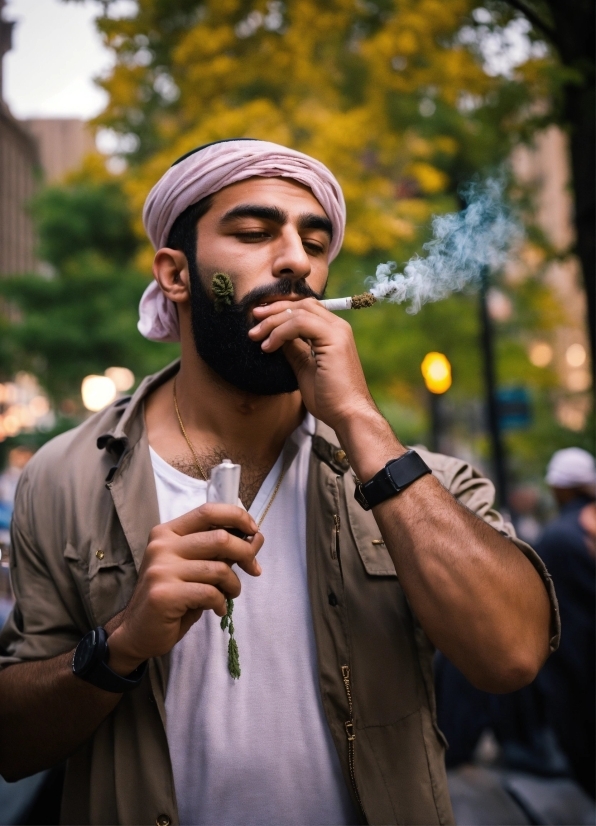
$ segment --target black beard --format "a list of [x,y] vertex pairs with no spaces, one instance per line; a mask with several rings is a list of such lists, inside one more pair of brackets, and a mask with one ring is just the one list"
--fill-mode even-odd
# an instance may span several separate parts
[[291,295],[320,298],[303,280],[279,279],[274,285],[257,288],[249,293],[240,301],[220,311],[216,310],[213,301],[206,290],[194,255],[187,255],[191,289],[191,309],[192,331],[196,349],[201,359],[221,378],[239,390],[252,394],[268,396],[295,392],[299,387],[294,371],[281,349],[268,354],[261,350],[261,341],[254,341],[248,337],[248,332],[257,322],[251,322],[250,310],[270,297]]

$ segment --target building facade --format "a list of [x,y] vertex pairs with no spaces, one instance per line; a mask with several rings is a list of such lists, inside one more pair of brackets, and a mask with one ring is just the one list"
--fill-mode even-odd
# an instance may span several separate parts
[[0,0],[0,275],[18,274],[32,271],[36,268],[34,228],[27,207],[36,190],[40,172],[38,151],[34,138],[11,114],[3,98],[2,83],[2,59],[11,46],[13,23],[3,19],[2,13],[5,2]]

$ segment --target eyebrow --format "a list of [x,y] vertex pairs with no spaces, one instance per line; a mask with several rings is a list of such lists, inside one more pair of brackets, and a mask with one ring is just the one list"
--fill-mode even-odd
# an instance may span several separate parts
[[[224,225],[238,218],[257,218],[270,221],[282,226],[288,222],[289,217],[286,211],[276,206],[268,206],[253,204],[242,204],[233,208],[224,214],[219,221],[220,225]],[[325,232],[331,240],[333,236],[333,229],[331,221],[327,217],[311,213],[302,213],[298,220],[298,228],[302,230],[307,229],[319,229]]]

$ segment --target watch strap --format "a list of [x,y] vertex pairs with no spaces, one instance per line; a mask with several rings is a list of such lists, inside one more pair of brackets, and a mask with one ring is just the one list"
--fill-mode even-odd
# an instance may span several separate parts
[[147,669],[147,660],[139,666],[133,672],[125,677],[115,672],[107,665],[108,651],[108,635],[104,628],[100,626],[90,633],[95,633],[95,650],[92,666],[81,673],[75,667],[76,651],[73,660],[73,672],[82,679],[104,690],[114,693],[124,693],[137,687],[142,680]]
[[356,501],[366,510],[368,510],[400,492],[422,476],[432,472],[432,471],[415,450],[409,450],[399,458],[390,461],[370,480],[365,483],[358,483],[355,492]]

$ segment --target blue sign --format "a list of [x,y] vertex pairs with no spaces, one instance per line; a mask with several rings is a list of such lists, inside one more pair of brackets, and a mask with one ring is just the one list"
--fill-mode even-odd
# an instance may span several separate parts
[[532,415],[531,416],[530,397],[528,392],[524,387],[501,388],[497,393],[497,402],[499,417],[499,425],[502,430],[510,430],[528,427],[531,423]]

